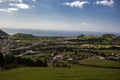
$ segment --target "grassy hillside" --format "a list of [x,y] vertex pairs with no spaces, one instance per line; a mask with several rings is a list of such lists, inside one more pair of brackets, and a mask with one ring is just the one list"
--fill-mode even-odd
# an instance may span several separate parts
[[19,33],[15,33],[17,34],[12,35],[12,37],[20,39],[32,39],[36,38],[34,35],[30,34]]
[[55,68],[51,67],[45,68],[31,67],[27,67],[12,69],[7,71],[1,72],[0,73],[0,80],[119,80],[120,78],[120,70],[118,69],[111,69],[97,68],[89,67],[77,66],[73,66],[75,67],[67,68]]
[[112,68],[120,68],[120,62],[113,61],[103,60],[91,58],[89,59],[84,59],[80,60],[80,64],[91,66],[101,67]]

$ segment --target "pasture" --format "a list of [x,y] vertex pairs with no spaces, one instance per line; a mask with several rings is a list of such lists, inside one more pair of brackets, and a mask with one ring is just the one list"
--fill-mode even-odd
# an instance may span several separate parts
[[45,68],[41,67],[24,67],[13,69],[6,71],[1,71],[0,74],[0,80],[120,80],[120,69],[116,69],[102,68],[98,68],[87,66],[73,65],[75,66],[72,66],[69,68],[52,67],[43,67]]

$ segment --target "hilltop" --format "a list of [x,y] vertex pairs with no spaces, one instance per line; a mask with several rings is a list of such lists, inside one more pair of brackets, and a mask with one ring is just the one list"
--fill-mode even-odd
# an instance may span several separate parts
[[37,37],[31,34],[18,33],[15,34],[11,36],[18,39],[33,39]]
[[2,30],[0,28],[0,38],[4,38],[8,37],[8,34]]

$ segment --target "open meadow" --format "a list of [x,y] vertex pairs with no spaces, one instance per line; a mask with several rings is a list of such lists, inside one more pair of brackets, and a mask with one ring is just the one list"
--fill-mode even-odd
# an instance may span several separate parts
[[120,69],[116,69],[102,68],[98,68],[86,66],[80,66],[74,65],[76,66],[73,66],[69,68],[59,68],[55,67],[57,68],[49,67],[44,68],[42,67],[25,67],[13,69],[6,71],[0,72],[0,80],[120,80]]

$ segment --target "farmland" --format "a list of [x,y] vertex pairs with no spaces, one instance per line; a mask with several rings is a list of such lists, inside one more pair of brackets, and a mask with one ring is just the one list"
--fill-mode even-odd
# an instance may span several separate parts
[[0,49],[0,80],[51,80],[119,80],[120,78],[120,37],[112,34],[104,34],[100,36],[91,36],[85,35],[66,37],[58,37],[40,36],[36,36],[29,34],[23,34],[19,33],[19,34],[12,35],[7,38],[8,37],[2,38],[1,37],[0,44],[1,44]]

